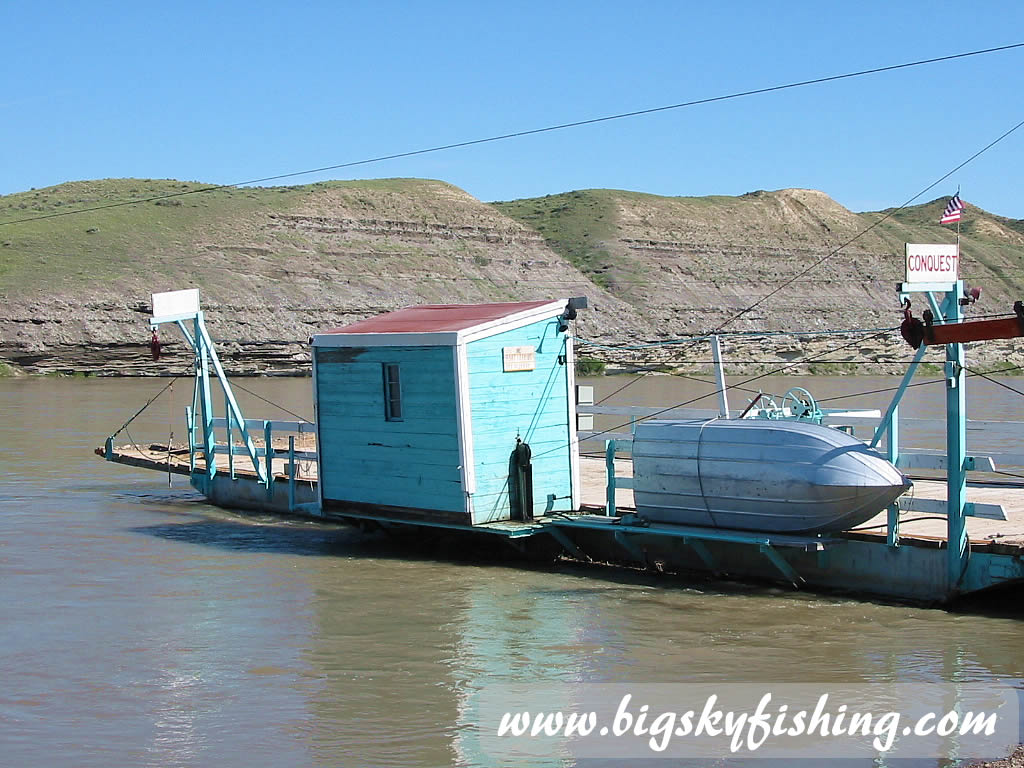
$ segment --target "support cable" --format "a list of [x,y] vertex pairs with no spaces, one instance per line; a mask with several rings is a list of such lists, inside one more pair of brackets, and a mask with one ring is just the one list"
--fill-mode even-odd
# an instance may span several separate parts
[[[711,335],[639,345],[610,346],[590,341],[581,337],[573,336],[574,341],[608,350],[634,350],[688,343],[692,346],[696,342],[710,339]],[[759,337],[775,335],[834,335],[855,333],[892,332],[896,328],[877,328],[875,329],[851,329],[839,331],[829,331],[821,333],[813,332],[795,332],[791,334],[771,332],[761,334],[757,332],[739,332],[722,335],[727,338],[738,337]],[[596,405],[604,404],[615,395],[636,383],[640,379],[632,379],[598,401]],[[643,378],[657,370],[648,367],[639,369],[633,373],[641,373],[639,378]],[[675,373],[669,375],[698,380],[697,378]],[[758,363],[771,363],[776,361],[747,361]],[[735,386],[742,391],[754,391]],[[661,361],[661,364],[674,361]]]
[[636,379],[629,380],[627,383],[621,386],[608,395],[600,399],[596,404],[599,405],[603,404],[612,397],[632,385],[638,380],[647,376],[654,372],[653,369],[644,370],[642,369],[633,373],[640,373],[640,376]]
[[304,422],[312,423],[312,420],[307,418],[288,409],[283,406],[268,399],[246,388],[238,383],[236,379],[231,386],[238,388],[261,401],[278,409]]
[[[763,378],[781,373],[792,368],[861,343],[863,341],[858,339],[833,349],[827,350],[804,360],[788,364],[779,368],[752,377],[736,384],[729,385],[710,394],[715,394],[719,391],[727,391]],[[641,418],[622,423],[610,428],[593,433],[588,439],[611,433],[640,421],[644,421],[653,418],[670,411],[696,402],[709,396],[708,394],[703,394],[687,400],[661,409]],[[565,445],[561,445],[533,455],[535,459],[556,451],[564,450]],[[889,333],[888,329],[885,333]]]
[[978,376],[991,382],[1020,396],[1024,397],[1024,392],[1009,386],[1003,382],[1001,382],[984,372],[977,371],[965,365],[964,368],[969,374]]
[[169,389],[171,388],[176,380],[184,377],[194,370],[194,364],[190,364],[184,372],[173,377],[170,382],[151,398],[117,430],[109,436],[111,440],[123,431],[157,399]]
[[[898,390],[899,386],[866,391],[815,399],[820,403],[890,392]],[[968,376],[979,376],[988,379],[1001,386],[1008,386],[992,378],[985,374],[997,374],[1024,369],[1024,366],[1018,365],[1007,368],[1002,368],[985,372],[975,371],[970,368],[964,367],[968,372]],[[909,384],[907,388],[943,383],[943,377],[920,382]],[[1024,394],[1015,389],[1007,387],[1017,394]]]
[[1012,134],[1024,125],[1024,120],[1022,120],[968,158],[896,207],[889,210],[874,222],[794,276],[721,323],[709,335],[713,335],[736,320],[742,317],[801,278],[808,274],[830,258],[889,219],[940,183],[948,178]]
[[[645,376],[653,372],[657,369],[648,369],[639,377],[630,381],[596,403],[599,405],[604,403],[612,396],[622,391],[638,381]],[[885,328],[883,329],[866,329],[858,331],[852,330],[843,333],[859,333],[880,332],[886,334],[890,333],[897,328]],[[669,372],[667,374],[675,377],[693,380],[711,384],[716,382],[706,381],[693,376],[675,372]],[[728,391],[734,389],[754,394],[755,390],[743,387],[740,383],[727,386],[724,391]],[[803,365],[816,358],[809,358],[804,360],[798,361],[786,366],[782,370],[787,370],[795,365]],[[769,364],[775,361],[747,361],[747,363]],[[661,361],[658,365],[662,365],[673,362],[692,362],[690,361]],[[703,399],[703,397],[710,397],[718,393],[718,390],[715,391],[696,399]],[[774,397],[774,393],[764,393],[757,390],[757,395],[768,394]],[[748,383],[760,377],[743,382],[743,384]],[[774,375],[774,372],[770,372],[763,375]],[[826,354],[839,350],[828,350]],[[840,350],[846,348],[841,346]],[[688,402],[694,402],[697,400],[692,400]],[[853,343],[860,343],[855,340]],[[702,340],[706,338],[711,337],[703,337]]]
[[744,338],[767,338],[777,336],[846,336],[854,334],[872,334],[885,331],[890,332],[899,328],[891,327],[859,328],[810,331],[739,331],[720,333],[713,332],[696,336],[689,336],[664,341],[639,344],[608,345],[577,336],[573,336],[573,341],[602,349],[613,351],[632,351],[678,345],[691,344],[695,342],[707,341],[716,336],[723,339]]
[[978,151],[895,208],[889,210],[877,220],[844,243],[834,249],[799,273],[790,280],[774,289],[720,325],[719,329],[738,319],[787,287],[793,282],[804,276],[830,258],[838,254],[841,250],[877,227],[913,202],[1012,134],[1024,125],[1024,120],[1022,120]]

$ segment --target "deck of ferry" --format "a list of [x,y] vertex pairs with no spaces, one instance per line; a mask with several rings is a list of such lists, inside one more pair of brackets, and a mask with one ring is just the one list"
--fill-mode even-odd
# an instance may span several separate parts
[[[968,517],[967,526],[972,546],[1001,545],[1024,553],[1024,481],[1017,483],[1003,482],[996,476],[983,478],[969,483],[968,498],[975,503],[998,504],[1004,508],[1007,520]],[[168,452],[166,445],[116,446],[111,461],[156,471],[187,476],[190,472],[188,448],[183,446],[174,447]],[[582,501],[585,511],[603,513],[606,505],[606,466],[604,458],[583,455],[580,460]],[[946,540],[946,522],[944,518],[915,512],[902,512],[900,526],[900,538],[939,542]],[[945,482],[941,479],[917,479],[910,493],[919,498],[940,500],[945,498]],[[288,468],[287,439],[277,438],[274,442],[273,473],[277,482],[288,482]],[[298,458],[296,462],[295,483],[310,488],[317,482],[317,466],[315,460]],[[885,538],[886,514],[883,510],[876,517],[854,529],[851,535]],[[632,490],[619,487],[616,491],[616,513],[635,512]],[[234,476],[256,479],[257,475],[247,456],[235,456],[234,461]],[[616,474],[621,477],[632,476],[630,459],[621,457],[616,460]],[[312,436],[301,436],[294,448],[299,452],[315,450]],[[219,454],[216,458],[218,474],[230,473],[228,456]],[[197,454],[196,462],[199,472],[204,468],[203,459]]]

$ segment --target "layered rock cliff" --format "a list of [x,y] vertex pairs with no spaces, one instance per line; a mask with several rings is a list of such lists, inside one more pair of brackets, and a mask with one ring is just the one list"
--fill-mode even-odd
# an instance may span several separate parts
[[[581,313],[575,333],[603,346],[583,347],[585,355],[631,365],[696,363],[708,357],[705,347],[610,350],[605,347],[662,341],[710,331],[817,331],[820,336],[739,337],[728,342],[734,358],[771,364],[809,357],[838,371],[858,369],[863,362],[890,362],[894,372],[910,355],[897,333],[887,332],[837,339],[829,331],[852,328],[893,328],[901,318],[893,287],[901,279],[903,242],[949,242],[954,233],[936,225],[943,200],[897,212],[855,214],[813,189],[752,193],[740,197],[674,198],[596,189],[489,205],[444,182],[412,180],[333,182],[298,187],[201,190],[203,185],[173,181],[110,180],[72,183],[0,198],[0,360],[16,371],[146,375],[174,373],[187,366],[186,348],[173,333],[164,333],[166,359],[154,365],[147,354],[150,292],[199,286],[210,327],[230,372],[297,374],[309,372],[307,337],[318,331],[406,305],[589,296],[591,308]],[[969,206],[963,226],[963,275],[984,288],[982,312],[1005,312],[1021,293],[1024,226]],[[1016,343],[990,343],[976,349],[976,360],[1021,362]]]

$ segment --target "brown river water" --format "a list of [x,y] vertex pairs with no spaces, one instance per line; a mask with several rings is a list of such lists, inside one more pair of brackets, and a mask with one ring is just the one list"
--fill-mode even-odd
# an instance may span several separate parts
[[[235,514],[209,507],[193,494],[183,479],[102,462],[91,451],[165,384],[166,380],[0,379],[0,438],[4,459],[0,495],[0,766],[466,766],[507,764],[474,751],[472,694],[493,685],[586,681],[615,683],[688,682],[732,683],[995,682],[1024,686],[1024,610],[964,614],[736,585],[693,583],[646,574],[572,565],[526,567],[408,549],[334,525]],[[137,441],[166,441],[170,414],[179,437],[189,381],[182,380],[128,429]],[[709,387],[665,377],[651,377],[623,391],[610,402],[666,405],[690,398]],[[1024,421],[1024,399],[997,386],[971,379],[971,417]],[[301,415],[311,417],[309,379],[242,379],[237,383]],[[897,385],[893,378],[790,378],[822,398]],[[942,385],[915,388],[904,414],[922,418],[942,415]],[[1020,453],[1018,431],[1008,427],[971,436],[972,446]],[[907,443],[940,448],[937,428],[906,426]],[[247,417],[287,416],[240,392]],[[599,398],[625,383],[621,376],[593,380]],[[886,394],[839,403],[852,406],[885,406]],[[766,379],[757,385],[778,391],[786,384]]]

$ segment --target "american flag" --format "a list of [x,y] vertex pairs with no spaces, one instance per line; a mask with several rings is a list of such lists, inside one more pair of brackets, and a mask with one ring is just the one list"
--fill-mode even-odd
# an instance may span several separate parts
[[940,219],[940,224],[943,224],[961,221],[961,211],[965,207],[957,192],[950,200],[945,209],[944,213]]

